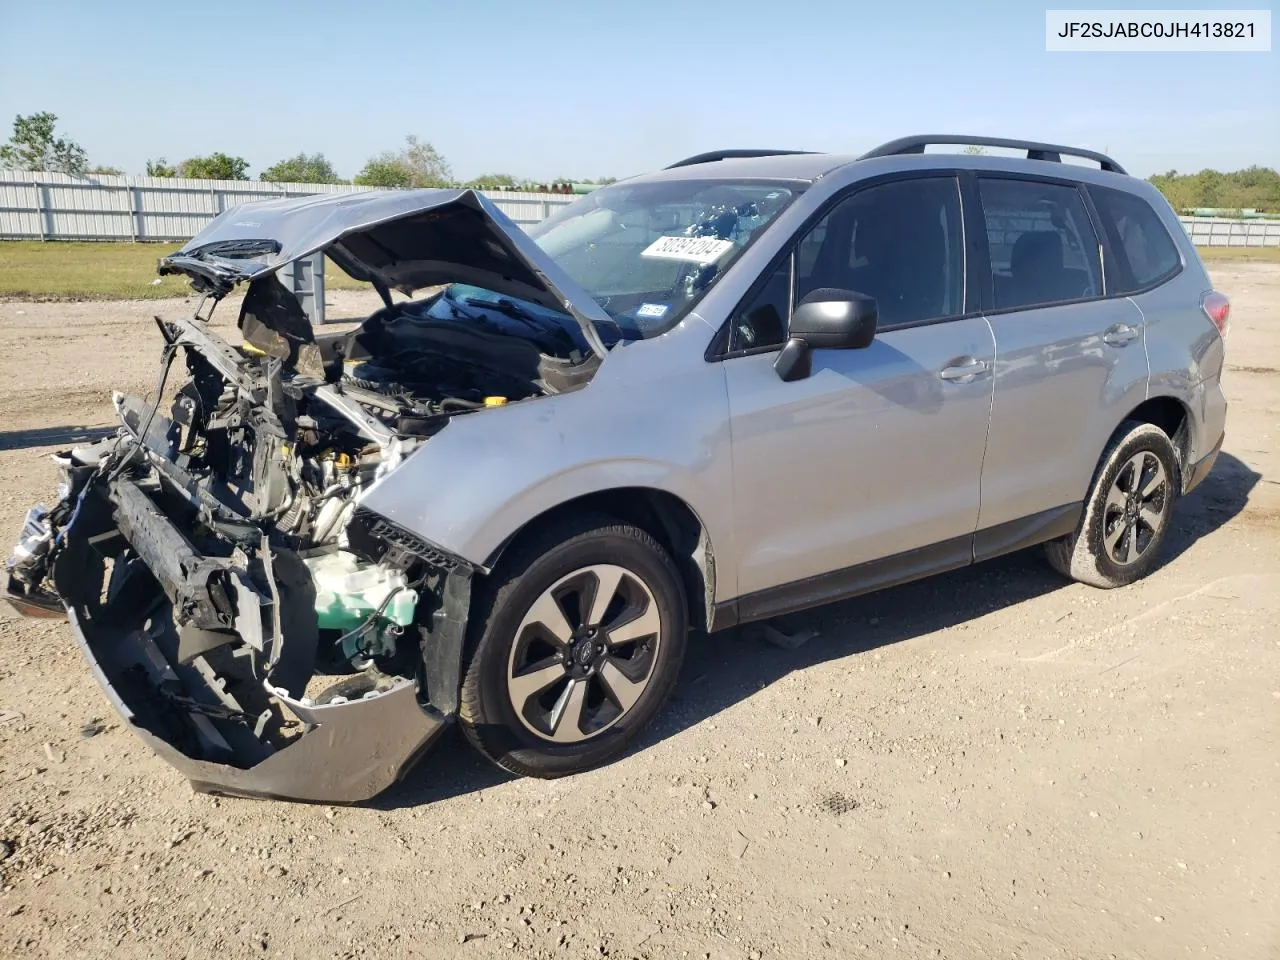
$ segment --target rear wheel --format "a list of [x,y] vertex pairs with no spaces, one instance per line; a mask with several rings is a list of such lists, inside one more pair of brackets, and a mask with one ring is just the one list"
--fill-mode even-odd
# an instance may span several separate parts
[[550,778],[578,772],[608,761],[622,752],[662,706],[673,688],[685,650],[687,617],[683,588],[672,560],[645,531],[599,518],[563,525],[516,549],[503,563],[478,601],[472,639],[476,646],[463,683],[460,717],[465,735],[479,750],[503,768],[522,775]]
[[1157,566],[1180,485],[1179,463],[1170,438],[1155,425],[1127,420],[1115,434],[1100,462],[1077,531],[1066,537],[1046,544],[1046,554],[1052,566],[1067,577],[1104,589],[1129,584],[1149,574]]

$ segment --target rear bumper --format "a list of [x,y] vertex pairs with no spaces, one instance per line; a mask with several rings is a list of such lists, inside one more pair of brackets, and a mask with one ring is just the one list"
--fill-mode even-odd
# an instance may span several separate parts
[[1225,432],[1218,439],[1211,451],[1188,469],[1183,493],[1189,493],[1199,485],[1211,471],[1220,453],[1225,437]]
[[[240,549],[225,557],[205,557],[165,512],[150,490],[126,477],[112,480],[97,472],[77,485],[72,516],[56,534],[51,574],[82,653],[115,709],[139,737],[205,793],[349,804],[369,799],[397,781],[451,723],[454,717],[420,701],[417,680],[365,673],[346,678],[312,701],[300,695],[313,672],[316,636],[309,581],[300,589],[283,564],[288,551],[271,548],[270,583],[264,583],[261,559]],[[21,613],[25,598],[10,591]]]

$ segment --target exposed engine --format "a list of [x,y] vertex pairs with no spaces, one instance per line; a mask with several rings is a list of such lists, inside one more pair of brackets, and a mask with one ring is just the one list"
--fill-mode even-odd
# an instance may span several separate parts
[[[479,310],[441,294],[380,309],[350,333],[317,338],[297,312],[297,301],[272,278],[251,285],[239,321],[246,347],[233,349],[197,319],[159,323],[166,345],[162,388],[181,355],[190,376],[164,411],[157,402],[117,396],[115,403],[128,436],[66,454],[68,471],[91,467],[132,478],[150,501],[179,523],[197,556],[227,558],[228,569],[210,575],[195,604],[176,611],[178,622],[194,629],[274,634],[270,623],[248,629],[238,612],[251,588],[267,606],[287,607],[260,587],[281,574],[260,569],[263,543],[298,560],[308,576],[302,592],[313,599],[318,665],[389,666],[398,653],[397,639],[422,615],[416,608],[429,571],[413,554],[351,531],[362,492],[456,416],[571,388],[569,372],[584,368],[578,343],[507,301],[493,306],[513,322],[499,330]],[[30,554],[10,569],[29,597],[37,600],[45,582],[49,543],[30,543]],[[66,519],[53,511],[54,524]]]
[[[416,191],[270,201],[225,212],[181,250],[161,260],[160,273],[183,273],[214,305],[238,287],[246,290],[237,324],[243,343],[233,346],[210,330],[208,315],[157,321],[163,341],[160,377],[149,399],[115,396],[119,435],[55,455],[65,475],[56,504],[32,508],[8,567],[7,600],[24,614],[67,617],[79,644],[120,715],[199,789],[236,794],[347,802],[370,798],[394,781],[458,714],[473,565],[362,504],[367,491],[458,417],[573,389],[589,381],[607,352],[595,323],[609,323],[589,296],[565,294],[569,281],[498,211],[474,192]],[[277,271],[319,251],[377,292],[385,305],[349,334],[318,333]],[[392,294],[432,290],[423,300],[394,302]]]
[[196,348],[185,351],[190,381],[179,390],[167,418],[137,401],[121,401],[123,421],[141,437],[145,429],[155,469],[195,496],[202,517],[217,535],[250,543],[264,532],[272,542],[297,553],[315,582],[317,624],[351,665],[360,668],[396,654],[396,639],[414,619],[417,591],[401,552],[398,564],[367,544],[352,545],[347,532],[363,490],[456,416],[556,391],[547,380],[581,360],[573,341],[534,326],[527,338],[431,315],[444,294],[379,310],[352,333],[322,339],[281,337],[291,327],[279,314],[293,306],[283,298],[250,293],[239,323],[252,355],[217,353],[212,340],[200,344],[200,327],[161,325],[170,343]]

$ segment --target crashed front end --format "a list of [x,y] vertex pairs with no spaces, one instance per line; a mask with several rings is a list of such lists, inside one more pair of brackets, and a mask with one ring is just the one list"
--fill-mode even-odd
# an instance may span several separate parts
[[[394,783],[451,722],[456,712],[473,566],[362,506],[370,489],[455,417],[535,399],[585,382],[594,359],[577,328],[534,314],[535,302],[502,333],[496,306],[482,324],[476,318],[485,306],[437,291],[422,301],[389,302],[348,335],[317,336],[273,272],[292,255],[346,250],[351,271],[396,280],[407,293],[446,269],[426,256],[446,227],[455,242],[469,230],[505,236],[512,228],[471,199],[428,196],[387,213],[379,197],[360,204],[307,200],[246,205],[232,224],[221,218],[168,264],[190,263],[193,285],[216,298],[248,280],[238,324],[247,346],[235,348],[211,331],[205,317],[157,321],[163,342],[161,383],[149,401],[116,395],[119,435],[54,456],[65,475],[58,504],[31,510],[8,568],[8,600],[24,615],[67,615],[86,658],[116,709],[145,741],[203,792],[339,803],[363,801]],[[306,237],[263,269],[257,242],[238,248],[256,259],[230,262],[227,229],[300,233]],[[230,279],[220,291],[207,290],[209,262]],[[188,376],[175,391],[163,390],[180,362]],[[468,278],[489,281],[494,273],[476,268]]]
[[[357,506],[360,469],[372,476],[394,466],[395,441],[385,436],[383,444],[337,426],[351,418],[314,397],[299,418],[312,431],[338,427],[326,440],[353,450],[298,451],[271,408],[247,399],[269,383],[255,383],[251,361],[220,350],[234,377],[222,380],[204,351],[218,349],[211,336],[187,321],[163,326],[171,346],[185,346],[193,375],[219,384],[221,408],[201,422],[180,422],[123,397],[115,401],[123,426],[118,437],[56,456],[66,475],[57,506],[31,510],[9,569],[8,597],[21,612],[40,615],[64,607],[85,656],[115,707],[141,737],[204,792],[349,803],[370,798],[394,782],[450,722],[455,702],[470,570],[458,560],[415,546],[412,536],[387,537],[387,523]],[[178,394],[174,411],[188,415],[209,398],[194,388]],[[241,470],[210,468],[220,457],[230,457]],[[334,477],[350,464],[350,477]]]

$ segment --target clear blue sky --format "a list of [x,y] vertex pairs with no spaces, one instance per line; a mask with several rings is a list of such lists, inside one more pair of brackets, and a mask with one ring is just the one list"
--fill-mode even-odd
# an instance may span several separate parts
[[[324,152],[344,176],[352,176],[371,153],[398,146],[409,132],[433,143],[463,179],[495,170],[534,178],[628,176],[716,146],[756,146],[856,152],[909,132],[964,132],[1040,139],[1109,150],[1134,173],[1280,164],[1280,53],[1045,53],[1045,9],[1068,3],[880,2],[656,0],[623,3],[375,0],[295,3],[235,0],[158,4],[124,0],[0,0],[0,125],[6,130],[14,114],[49,110],[59,115],[59,129],[85,145],[92,161],[140,173],[149,157],[176,160],[217,149],[246,157],[253,173],[297,151]],[[1201,1],[1199,7],[1273,8],[1276,0]]]

